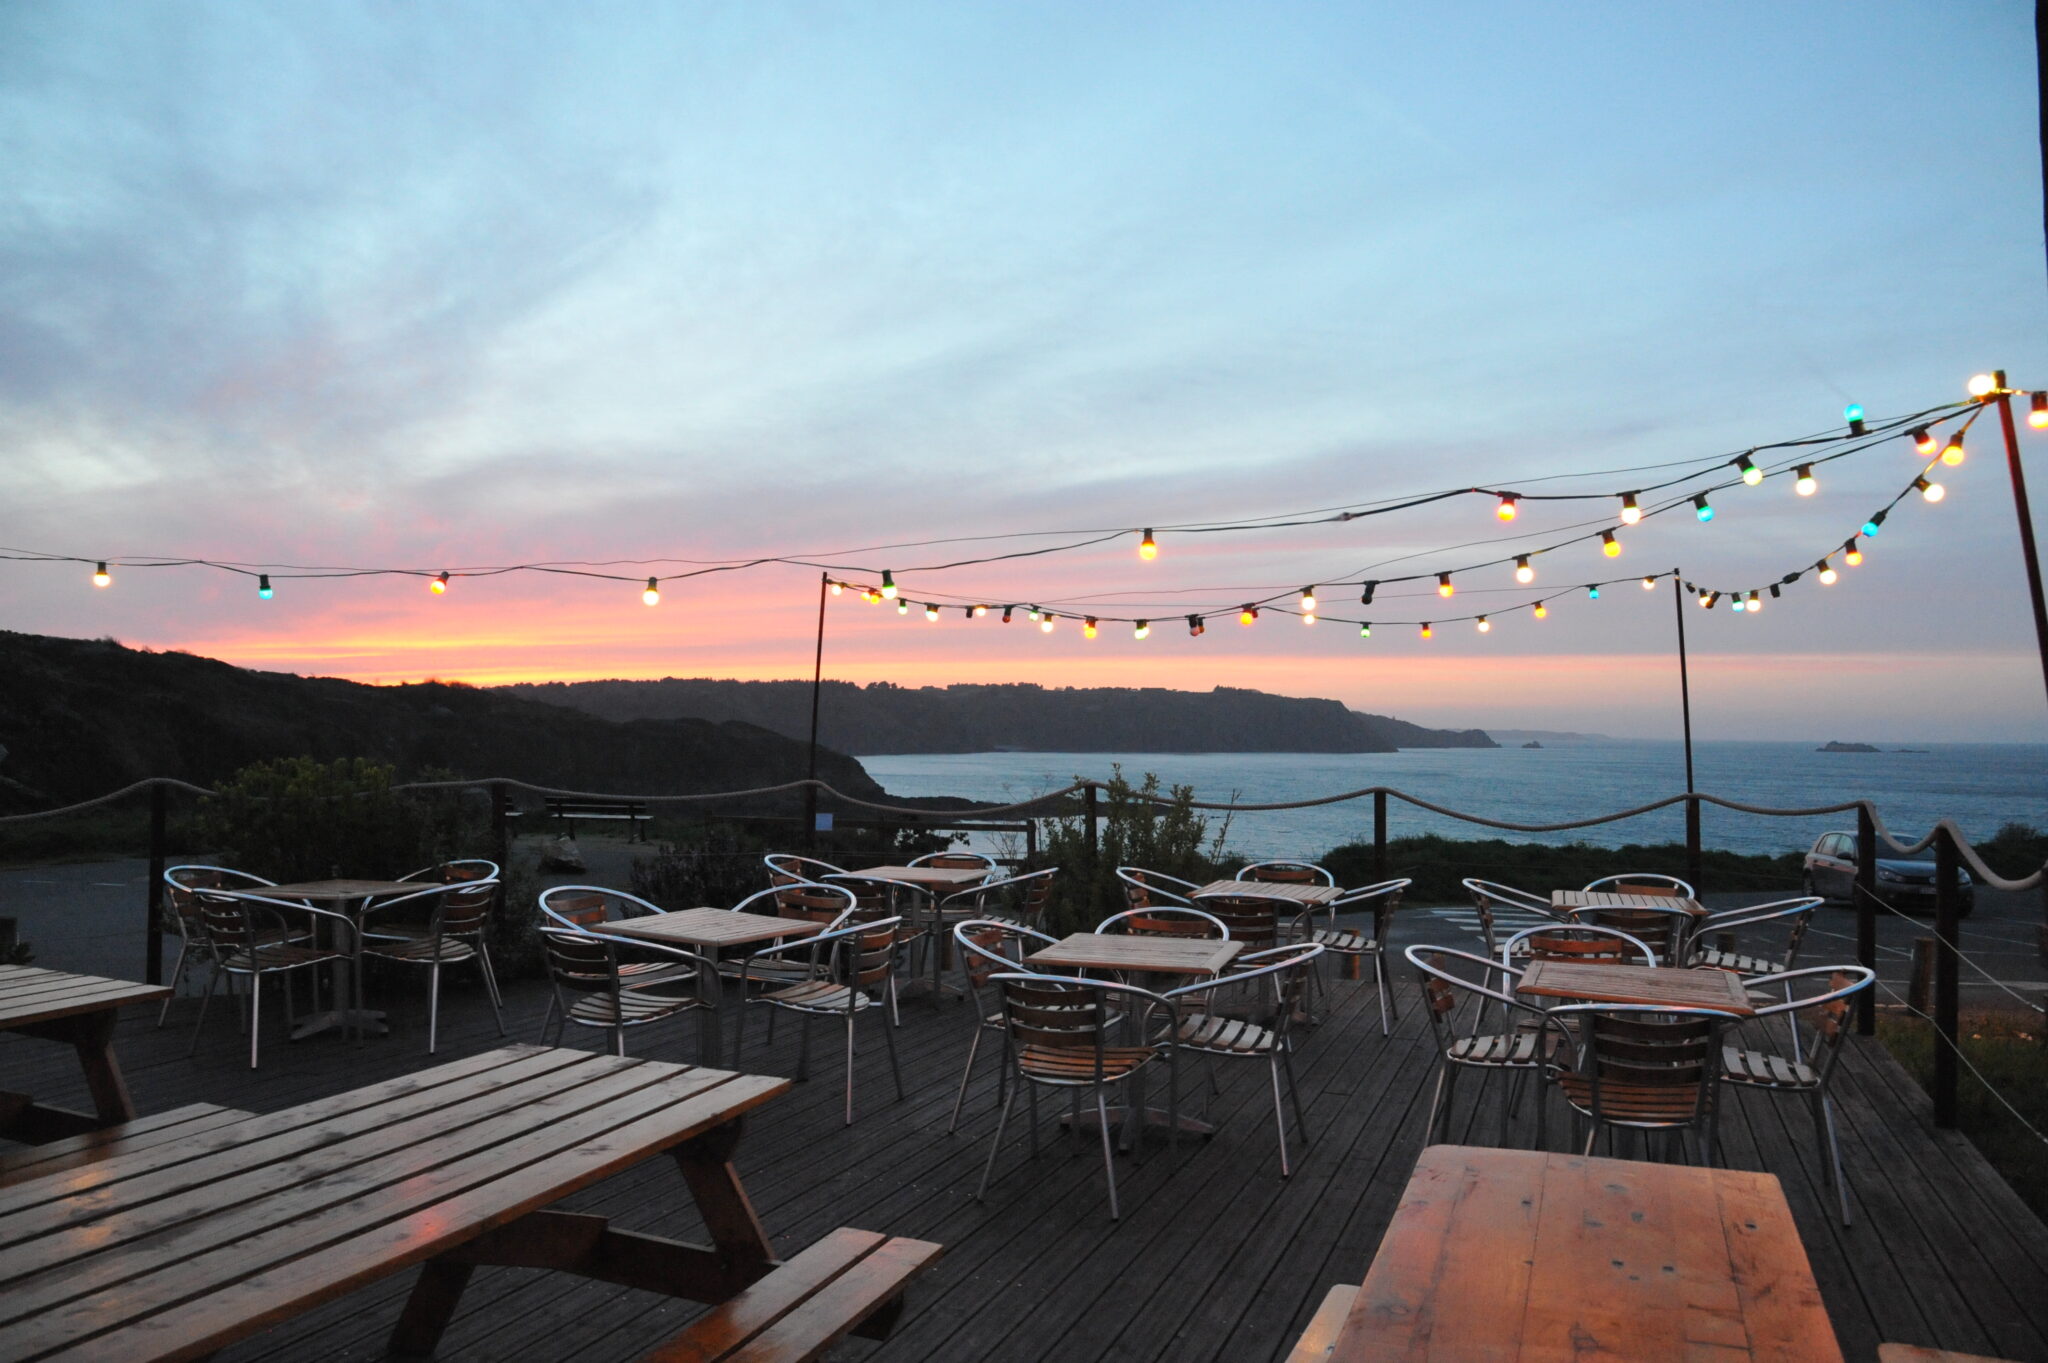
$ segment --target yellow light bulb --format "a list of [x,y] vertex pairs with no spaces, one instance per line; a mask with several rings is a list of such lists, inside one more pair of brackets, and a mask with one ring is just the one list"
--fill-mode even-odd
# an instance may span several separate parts
[[1620,545],[1612,531],[1602,531],[1602,548],[1604,555],[1611,558],[1619,556],[1622,550]]
[[1041,621],[1041,632],[1048,634],[1054,631],[1055,623],[1055,617],[1051,615],[1045,615]]
[[1517,556],[1514,576],[1518,583],[1527,584],[1533,582],[1535,574],[1527,556]]
[[1996,389],[1996,381],[1992,375],[1980,373],[1972,377],[1969,381],[1967,387],[1970,396],[1980,398],[1988,395]]
[[2036,429],[2048,428],[2048,392],[2037,391],[2031,395],[2028,420],[2030,426]]
[[1138,620],[1134,628],[1134,637],[1141,640],[1149,637],[1150,629],[1149,622],[1144,620]]
[[1851,547],[1846,551],[1844,557],[1845,564],[1849,566],[1861,566],[1864,556],[1860,549]]
[[927,603],[924,612],[928,622],[937,622],[939,618],[939,612],[937,604]]
[[1437,590],[1440,597],[1445,598],[1451,597],[1455,590],[1449,573],[1440,573]]
[[661,597],[656,577],[650,577],[642,594],[643,603],[651,607],[659,604]]
[[1148,528],[1144,532],[1138,551],[1140,558],[1148,561],[1157,558],[1158,548],[1152,530]]
[[1420,628],[1420,637],[1426,640],[1432,638],[1433,632],[1431,624],[1427,623],[1423,623]]
[[1624,496],[1620,518],[1623,523],[1629,525],[1634,525],[1640,522],[1642,514],[1635,494],[1631,493]]
[[1496,510],[1497,518],[1503,522],[1509,522],[1514,520],[1518,513],[1518,498],[1511,494],[1502,494]]
[[1239,618],[1241,626],[1252,626],[1258,615],[1257,608],[1248,604],[1241,609]]
[[1923,455],[1932,454],[1936,447],[1935,438],[1929,429],[1923,427],[1912,430],[1911,437],[1916,451]]
[[1313,588],[1305,588],[1302,593],[1300,604],[1301,612],[1311,614],[1316,610],[1317,602]]
[[1546,605],[1539,602],[1533,608],[1533,614],[1536,619],[1542,619],[1546,617],[1548,613]]
[[1476,622],[1476,628],[1478,632],[1483,633],[1490,632],[1491,628],[1490,621],[1484,616],[1480,616]]
[[1642,579],[1642,587],[1646,590],[1655,590],[1658,581],[1653,577],[1646,577]]
[[1095,639],[1098,634],[1098,625],[1095,617],[1087,617],[1084,622],[1083,632],[1086,639]]
[[104,588],[110,585],[111,578],[105,562],[98,562],[91,580],[95,588]]
[[1923,498],[1930,503],[1940,502],[1945,497],[1945,488],[1941,483],[1929,481],[1922,490]]
[[443,571],[429,583],[430,592],[436,595],[444,594],[448,588],[450,577],[449,572]]
[[1832,566],[1824,561],[1818,574],[1818,580],[1824,585],[1833,585],[1838,579],[1838,573]]
[[1316,623],[1317,617],[1312,613],[1304,613],[1301,617],[1304,625],[1312,626]]
[[1949,440],[1942,451],[1941,458],[1943,463],[1950,466],[1960,465],[1964,461],[1965,455],[1962,431],[1958,430]]
[[984,618],[988,613],[989,607],[985,604],[977,604],[973,609],[973,616],[976,618]]
[[829,584],[831,594],[837,596],[842,595],[845,583],[834,581]]
[[1797,470],[1797,478],[1795,484],[1795,492],[1801,496],[1812,496],[1817,489],[1817,481],[1812,472],[1811,465],[1800,465]]

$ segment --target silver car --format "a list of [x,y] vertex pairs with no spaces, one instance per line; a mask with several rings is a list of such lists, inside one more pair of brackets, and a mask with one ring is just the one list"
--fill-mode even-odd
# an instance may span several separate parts
[[[1803,877],[1806,894],[1845,904],[1854,904],[1857,863],[1856,835],[1848,832],[1832,832],[1821,835],[1804,858]],[[1936,908],[1936,862],[1932,859],[1879,858],[1876,863],[1877,897],[1902,912],[1933,914]],[[1967,916],[1974,907],[1974,885],[1965,869],[1959,867],[1959,916]]]

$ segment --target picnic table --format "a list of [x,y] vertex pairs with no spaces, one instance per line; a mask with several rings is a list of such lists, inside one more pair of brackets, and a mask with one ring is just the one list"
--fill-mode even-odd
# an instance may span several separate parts
[[0,1091],[0,1135],[28,1144],[77,1135],[134,1118],[135,1112],[111,1046],[118,1009],[125,1004],[158,1001],[170,996],[170,987],[20,966],[0,966],[0,1029],[72,1045],[79,1059],[95,1109],[93,1115],[34,1101],[29,1095]]
[[1424,1149],[1329,1356],[1333,1363],[1459,1363],[1564,1358],[1769,1360],[1773,1363],[1841,1363],[1842,1356],[1778,1178],[1768,1174],[1524,1151],[1439,1145]]
[[[815,935],[827,926],[820,922],[709,908],[700,908],[586,925],[588,931],[624,939],[687,947],[715,960],[723,951],[791,937]],[[710,1007],[700,1011],[700,1062],[714,1066],[722,1063],[722,979],[715,967],[699,985]]]
[[[424,1266],[389,1343],[392,1353],[431,1355],[475,1267],[500,1263],[547,1268],[705,1302],[727,1302],[778,1265],[731,1161],[747,1114],[791,1086],[788,1080],[558,1049],[512,1046],[275,1113],[241,1117],[178,1139],[137,1139],[131,1148],[0,1189],[0,1358],[30,1360],[58,1354],[127,1360],[194,1359],[405,1267]],[[662,1152],[673,1157],[714,1243],[706,1247],[619,1228],[602,1217],[546,1209],[576,1191]]]
[[1515,988],[1518,994],[1600,1003],[1639,1004],[1691,1009],[1710,1009],[1749,1017],[1756,1010],[1740,975],[1725,970],[1702,970],[1538,959],[1530,961]]

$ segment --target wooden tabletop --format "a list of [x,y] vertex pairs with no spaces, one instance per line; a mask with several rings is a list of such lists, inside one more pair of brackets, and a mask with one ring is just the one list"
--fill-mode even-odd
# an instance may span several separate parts
[[1538,959],[1529,962],[1516,988],[1517,994],[1610,1003],[1647,1004],[1686,1008],[1713,1009],[1748,1016],[1755,1010],[1740,976],[1731,971],[1585,963]]
[[1327,885],[1284,882],[1239,881],[1226,879],[1209,882],[1195,891],[1194,895],[1252,895],[1287,900],[1306,905],[1322,905],[1337,899],[1343,892],[1341,888]]
[[1181,974],[1218,974],[1244,949],[1241,941],[1143,935],[1076,933],[1023,958],[1026,966],[1068,969],[1094,969]]
[[935,889],[955,889],[972,887],[987,878],[989,872],[977,869],[888,865],[853,871],[847,874],[878,879],[894,881]]
[[439,887],[441,882],[419,881],[392,881],[357,879],[328,879],[271,886],[254,886],[236,887],[243,892],[269,898],[337,902],[411,893]]
[[711,950],[794,936],[807,936],[825,929],[826,923],[712,908],[693,909],[588,925],[586,930],[616,936],[685,945]]
[[1681,910],[1697,917],[1708,913],[1707,908],[1694,899],[1666,895],[1574,890],[1556,890],[1551,893],[1551,908],[1560,911],[1597,907],[1622,909]]
[[[789,1087],[791,1081],[568,1050],[515,1045],[276,1113],[254,1116],[0,1189],[0,1358],[30,1360],[57,1353],[123,1360],[194,1359],[355,1288],[459,1247],[486,1262],[517,1219],[556,1217],[542,1208],[648,1156],[735,1129],[726,1125]],[[718,1177],[715,1169],[690,1176],[701,1207]],[[707,1207],[706,1222],[722,1246],[760,1237],[727,1234]],[[562,1289],[536,1282],[528,1289],[543,1296]]]
[[0,966],[0,1028],[13,1029],[79,1015],[117,1009],[126,1004],[160,1000],[171,995],[170,987],[21,966]]
[[1559,1359],[1770,1361],[1774,1363],[1841,1363],[1842,1356],[1778,1178],[1767,1174],[1534,1152],[1439,1145],[1424,1149],[1331,1354],[1332,1363],[1525,1362]]

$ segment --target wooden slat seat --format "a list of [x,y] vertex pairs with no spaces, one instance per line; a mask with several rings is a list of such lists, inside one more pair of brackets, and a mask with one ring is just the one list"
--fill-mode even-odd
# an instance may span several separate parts
[[577,996],[568,1009],[568,1016],[575,1021],[606,1027],[620,1021],[628,1024],[652,1021],[689,1009],[709,1006],[707,1002],[694,996],[670,995],[627,989],[616,994],[592,992]]
[[843,1015],[850,1010],[857,1012],[864,1009],[880,1006],[865,990],[857,990],[826,980],[813,979],[770,991],[760,998],[786,1008]]
[[[1091,1047],[1027,1045],[1018,1054],[1018,1065],[1025,1073],[1049,1083],[1094,1084],[1096,1074],[1096,1051]],[[1104,1047],[1102,1051],[1102,1072],[1105,1083],[1126,1077],[1159,1056],[1158,1050],[1150,1046]]]
[[1270,1051],[1276,1043],[1276,1035],[1272,1029],[1242,1019],[1210,1014],[1194,1014],[1185,1018],[1176,1034],[1176,1045],[1198,1051],[1239,1055],[1261,1055]]
[[1535,1028],[1510,1034],[1483,1034],[1456,1038],[1449,1048],[1449,1055],[1457,1062],[1471,1065],[1512,1066],[1526,1067],[1535,1063],[1539,1039],[1544,1034]]
[[[1699,1103],[1696,1086],[1689,1084],[1633,1083],[1609,1078],[1601,1080],[1599,1093],[1601,1113],[1609,1120],[1631,1122],[1683,1123],[1694,1119]],[[1591,1079],[1584,1074],[1566,1073],[1556,1078],[1569,1103],[1576,1109],[1589,1114],[1592,1110]]]
[[249,972],[259,968],[269,971],[344,959],[342,952],[286,941],[258,945],[253,951],[247,947],[230,952],[224,959],[225,968],[231,971]]
[[1707,948],[1694,952],[1687,962],[1690,968],[1718,969],[1748,976],[1784,973],[1787,967],[1783,960]]
[[842,1227],[798,1254],[642,1358],[641,1363],[807,1363],[820,1358],[849,1333],[884,1338],[901,1310],[904,1286],[943,1252],[940,1244]]
[[1820,1082],[1818,1073],[1807,1064],[1770,1053],[1723,1046],[1722,1082],[1766,1087],[1801,1090],[1817,1088]]
[[1314,1314],[1309,1325],[1287,1356],[1285,1363],[1326,1363],[1332,1357],[1337,1341],[1360,1288],[1358,1284],[1338,1284],[1331,1287]]
[[[408,931],[386,934],[366,947],[366,954],[413,962],[431,962],[437,958],[436,943],[430,932]],[[438,960],[444,964],[468,962],[477,959],[478,953],[470,943],[459,938],[443,937],[438,944]]]
[[0,1156],[0,1187],[59,1172],[179,1140],[250,1117],[246,1111],[200,1102]]

